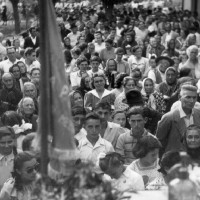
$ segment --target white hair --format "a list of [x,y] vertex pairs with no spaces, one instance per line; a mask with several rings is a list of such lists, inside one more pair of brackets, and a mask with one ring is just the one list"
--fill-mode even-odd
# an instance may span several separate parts
[[190,52],[195,49],[196,50],[198,51],[198,47],[196,45],[192,45],[188,47],[186,51],[186,52],[188,56],[189,58],[190,56]]

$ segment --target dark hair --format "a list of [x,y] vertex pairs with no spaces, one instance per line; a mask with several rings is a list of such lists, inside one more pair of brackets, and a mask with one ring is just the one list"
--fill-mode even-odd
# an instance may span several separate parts
[[100,120],[100,118],[96,113],[92,112],[88,114],[87,114],[85,119],[85,123],[89,120],[91,119],[96,120]]
[[70,50],[66,49],[62,52],[64,53],[65,61],[67,64],[71,63],[72,57]]
[[18,173],[18,172],[23,166],[24,162],[26,162],[32,160],[34,157],[30,152],[26,151],[22,152],[21,152],[16,155],[14,159],[14,164],[13,169],[12,176],[15,180],[15,182],[14,187],[18,190],[16,191],[21,191],[23,190],[23,186],[21,178],[21,174]]
[[144,109],[142,107],[138,106],[133,106],[135,107],[132,107],[128,110],[127,115],[128,119],[129,118],[133,115],[141,115],[144,119],[145,117]]
[[142,49],[142,46],[141,48],[138,44],[137,46],[132,47],[132,52],[135,53],[138,49]]
[[90,60],[90,62],[96,61],[100,63],[101,63],[101,58],[98,56],[92,56]]
[[129,76],[129,75],[125,73],[121,73],[117,75],[115,81],[115,88],[122,88],[120,87],[124,84],[123,83],[124,78]]
[[118,167],[124,164],[124,158],[118,153],[114,152],[110,152],[109,154],[108,152],[104,158],[100,158],[99,162],[99,166],[102,171],[105,172],[109,169],[112,168],[110,169],[117,167]]
[[18,64],[15,64],[13,65],[9,68],[9,72],[13,74],[13,69],[14,67],[18,67],[20,73],[20,77],[21,75],[20,66],[19,68]]
[[119,47],[115,49],[115,54],[122,53],[124,54],[124,51],[122,47]]
[[86,61],[88,64],[88,61],[86,57],[84,56],[80,56],[77,60],[77,65],[78,67],[81,63]]
[[151,151],[158,148],[159,150],[162,146],[161,143],[159,141],[156,137],[148,135],[149,136],[145,136],[138,140],[136,144],[133,148],[132,152],[134,156],[138,159],[138,158],[142,158],[144,157]]
[[29,55],[30,55],[34,52],[36,51],[33,49],[34,48],[29,47],[25,49],[25,53],[24,53],[26,57]]
[[35,50],[36,54],[37,59],[38,58],[40,54],[40,47],[37,47]]
[[87,50],[88,44],[87,43],[83,43],[79,45],[78,45],[82,53],[86,48]]
[[105,40],[105,43],[109,43],[111,46],[113,44],[113,40],[108,38],[108,39]]
[[21,126],[22,122],[22,120],[19,114],[15,111],[6,111],[1,117],[1,121],[4,126],[11,126],[11,127],[15,125],[17,125]]
[[180,156],[180,152],[176,151],[169,151],[165,153],[164,153],[160,161],[159,160],[160,169],[158,171],[165,175],[167,175],[167,171],[166,173],[165,168],[171,169],[169,168],[173,167],[176,164],[180,162],[181,160]]
[[129,76],[127,76],[123,78],[123,86],[127,86],[125,85],[127,84],[129,80],[133,80],[136,86],[136,84],[133,78],[134,77]]
[[40,68],[36,67],[33,67],[30,72],[31,77],[33,72],[34,71],[36,70],[41,71]]
[[71,111],[72,112],[72,116],[79,115],[86,115],[86,112],[84,108],[79,106],[75,106],[77,107],[73,107]]
[[191,72],[191,69],[187,67],[184,67],[180,69],[180,73],[179,74],[180,78],[189,76]]
[[94,108],[94,110],[97,110],[101,108],[107,110],[111,111],[111,105],[107,102],[100,102],[96,104]]

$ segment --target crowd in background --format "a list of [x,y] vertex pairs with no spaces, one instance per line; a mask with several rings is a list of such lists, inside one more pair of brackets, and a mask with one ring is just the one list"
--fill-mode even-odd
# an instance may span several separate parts
[[[180,161],[179,151],[186,151],[190,156],[190,164],[200,164],[200,96],[200,59],[199,55],[200,41],[200,22],[197,13],[192,13],[187,10],[181,12],[170,8],[168,14],[163,13],[161,8],[150,9],[136,8],[132,9],[124,7],[113,10],[108,20],[102,6],[98,9],[85,7],[75,8],[63,9],[57,13],[57,19],[62,41],[63,52],[65,59],[65,66],[66,78],[69,82],[71,91],[69,96],[71,103],[71,110],[75,133],[74,137],[81,162],[92,162],[94,166],[94,172],[102,176],[104,181],[110,181],[118,191],[132,190],[157,189],[166,185],[169,181],[168,173],[170,168]],[[44,88],[40,88],[40,73],[41,67],[39,27],[31,27],[27,33],[23,33],[23,39],[16,36],[2,44],[5,35],[0,33],[0,94],[0,183],[1,192],[0,198],[5,200],[15,196],[20,200],[29,198],[38,169],[40,161],[38,154],[33,153],[34,149],[33,143],[35,139],[38,126],[39,103],[40,91]],[[50,176],[56,180],[60,173],[57,169],[57,163],[50,163],[48,167]]]

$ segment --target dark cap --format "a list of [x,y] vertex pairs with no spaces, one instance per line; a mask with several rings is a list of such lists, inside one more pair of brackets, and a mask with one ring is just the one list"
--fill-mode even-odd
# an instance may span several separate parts
[[131,89],[133,90],[129,90],[126,94],[126,102],[130,107],[135,106],[140,106],[144,104],[144,103],[141,92],[140,91],[136,89]]

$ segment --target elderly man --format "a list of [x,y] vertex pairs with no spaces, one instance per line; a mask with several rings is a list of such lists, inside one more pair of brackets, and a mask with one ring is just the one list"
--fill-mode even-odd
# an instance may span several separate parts
[[17,63],[17,62],[20,60],[16,59],[16,51],[14,47],[12,45],[11,47],[7,47],[6,50],[8,59],[0,62],[0,69],[1,69],[5,72],[3,73],[9,72],[10,67]]
[[185,132],[187,127],[193,124],[198,125],[200,125],[200,111],[194,108],[195,103],[197,99],[197,89],[195,86],[189,85],[183,85],[181,88],[180,97],[181,105],[176,109],[169,112],[164,115],[158,125],[158,127],[156,135],[162,144],[163,148],[163,152],[160,153],[167,152],[172,150],[179,151],[183,148],[181,140]]

